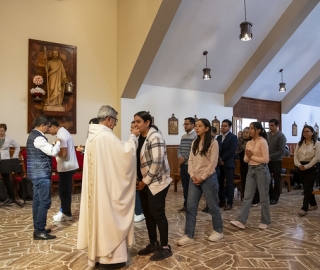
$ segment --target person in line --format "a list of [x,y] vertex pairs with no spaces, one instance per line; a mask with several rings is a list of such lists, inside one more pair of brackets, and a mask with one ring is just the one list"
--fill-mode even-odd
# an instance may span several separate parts
[[298,212],[298,216],[303,216],[307,215],[307,212],[318,209],[317,203],[314,194],[312,194],[314,183],[317,177],[317,164],[320,160],[320,143],[317,139],[315,135],[314,128],[310,126],[306,125],[302,131],[301,138],[296,147],[294,155],[294,160],[295,166],[297,166],[299,170],[298,173],[304,187],[304,193],[303,204],[301,208]]
[[52,217],[55,222],[70,221],[72,220],[71,204],[72,200],[72,178],[74,174],[79,167],[76,155],[73,138],[69,132],[63,127],[61,127],[56,119],[51,119],[51,123],[49,129],[49,133],[54,136],[56,135],[60,140],[60,152],[56,157],[57,165],[57,169],[59,176],[58,188],[61,205],[59,212]]
[[270,160],[268,164],[270,172],[273,175],[274,183],[270,182],[269,192],[270,204],[273,205],[277,204],[280,197],[282,187],[281,186],[282,157],[286,155],[285,154],[286,136],[279,130],[279,121],[276,119],[269,119],[269,128],[271,130],[267,133],[267,137],[269,148]]
[[26,146],[27,150],[27,167],[28,177],[31,181],[33,185],[33,200],[32,207],[34,231],[33,238],[36,240],[48,240],[56,238],[56,235],[50,235],[51,229],[46,229],[47,213],[51,205],[51,196],[52,156],[56,156],[60,150],[60,138],[56,139],[53,144],[50,144],[44,134],[48,132],[50,122],[48,118],[44,116],[39,116],[35,121],[35,128],[30,133],[28,137]]
[[[211,135],[213,139],[216,139],[217,137],[217,131],[216,127],[212,126],[211,127]],[[219,179],[220,173],[220,166],[217,164],[215,168],[216,176],[217,174],[217,179]],[[202,210],[202,212],[208,213],[209,212],[209,208],[207,202],[206,205]],[[221,147],[221,141],[217,141],[219,145],[219,155],[220,157]]]
[[[244,161],[245,151],[247,142],[251,140],[252,139],[249,135],[249,127],[245,127],[243,130],[243,137],[239,140],[238,145],[236,152],[238,154],[240,163],[240,171],[242,190],[242,197],[245,192],[246,177],[248,172],[248,165],[249,164]],[[258,189],[257,189],[253,199],[252,204],[253,207],[258,206],[259,202],[259,194]]]
[[[231,210],[232,208],[234,196],[234,183],[235,161],[235,154],[238,144],[238,140],[236,135],[232,134],[231,130],[232,122],[226,118],[222,123],[221,127],[222,135],[218,136],[217,140],[221,142],[221,150],[219,160],[220,169],[219,186],[219,206],[224,208],[224,210]],[[225,179],[226,181],[226,188],[225,185]],[[226,197],[227,199],[227,205],[226,202]]]
[[[149,260],[153,261],[159,261],[172,256],[171,248],[168,244],[168,223],[165,212],[165,200],[172,180],[170,176],[170,170],[167,157],[165,141],[157,127],[152,124],[152,117],[147,111],[140,111],[134,115],[135,126],[140,132],[140,134],[136,156],[137,158],[137,174],[138,178],[137,187],[140,196],[141,204],[144,214],[150,243],[144,248],[138,251],[138,255],[144,256],[153,253]],[[157,237],[157,227],[160,235],[160,246]]]
[[[16,141],[6,135],[7,127],[6,123],[1,123],[0,126],[0,161],[9,159],[13,158],[14,159],[18,159],[20,150],[20,147]],[[10,178],[10,174],[8,173],[4,173],[0,174],[1,179],[1,175],[8,193],[9,198],[3,203],[6,204],[10,204],[14,202],[18,204],[20,207],[20,204],[16,199],[14,191],[13,184]],[[10,158],[10,148],[11,146],[15,148],[13,155]]]
[[209,208],[209,213],[212,217],[213,232],[207,239],[214,242],[218,241],[224,237],[223,230],[223,224],[218,202],[218,194],[219,186],[215,168],[218,162],[219,154],[219,146],[217,141],[212,138],[211,133],[211,127],[210,123],[207,119],[201,118],[196,123],[195,129],[197,134],[197,137],[192,144],[189,160],[189,172],[191,179],[189,186],[189,190],[186,215],[185,235],[176,242],[178,246],[194,243],[194,234],[196,222],[197,211],[200,199],[203,193]]
[[270,211],[269,196],[268,196],[270,180],[271,180],[269,169],[267,164],[269,161],[269,150],[267,140],[267,135],[260,122],[251,122],[249,129],[249,134],[253,139],[247,142],[245,152],[244,161],[248,163],[248,173],[247,173],[245,190],[242,208],[240,213],[236,220],[229,222],[233,225],[241,229],[245,229],[245,225],[247,221],[249,213],[256,190],[258,188],[260,197],[261,211],[261,216],[259,229],[267,229],[271,222]]
[[99,269],[118,269],[125,266],[127,259],[127,246],[134,244],[134,221],[133,223],[136,178],[136,161],[135,157],[137,144],[137,138],[140,132],[136,129],[132,130],[128,142],[120,141],[113,131],[117,123],[117,111],[109,105],[104,105],[99,109],[98,116],[99,124],[93,124],[89,125],[89,135],[86,142],[86,150],[84,156],[84,162],[82,188],[79,221],[77,245],[78,249],[88,249],[88,265],[92,267],[99,262]]
[[[82,152],[80,153],[84,154],[85,148],[83,145],[78,145],[80,146],[77,146],[76,150],[79,152]],[[91,120],[90,118],[89,124],[99,124],[98,119],[99,118],[92,118]]]
[[188,172],[188,160],[190,152],[191,146],[192,141],[197,137],[196,133],[194,130],[195,121],[193,117],[188,117],[184,119],[184,128],[186,132],[187,133],[182,136],[181,141],[178,150],[178,159],[180,167],[180,176],[182,184],[183,190],[184,201],[183,206],[182,208],[177,211],[179,212],[185,212],[186,210],[188,193],[188,189],[190,180],[190,176]]
[[[139,192],[137,189],[136,192],[135,206],[134,213],[134,222],[137,223],[142,221],[145,220],[145,217],[143,213],[142,206],[141,208],[141,203],[140,199]],[[134,128],[135,130],[135,123],[133,120],[131,123],[130,131],[131,133]]]

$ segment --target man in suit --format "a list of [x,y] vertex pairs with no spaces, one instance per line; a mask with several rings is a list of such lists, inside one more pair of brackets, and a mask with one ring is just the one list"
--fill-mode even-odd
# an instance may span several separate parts
[[[222,135],[218,136],[217,140],[221,142],[221,150],[219,160],[220,169],[219,184],[219,206],[224,208],[224,210],[230,210],[232,209],[234,194],[234,182],[235,160],[235,152],[238,144],[238,140],[236,135],[235,135],[230,131],[232,124],[231,120],[226,119],[222,121],[221,129]],[[224,183],[224,179],[226,179],[226,188]],[[226,202],[226,197],[227,199],[227,205]]]

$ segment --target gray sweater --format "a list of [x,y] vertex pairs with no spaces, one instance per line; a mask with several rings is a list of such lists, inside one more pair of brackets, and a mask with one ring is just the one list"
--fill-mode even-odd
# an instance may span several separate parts
[[271,132],[268,132],[267,135],[268,143],[269,147],[269,151],[270,161],[281,161],[283,156],[285,156],[285,152],[286,138],[284,134],[280,131],[279,131],[274,134],[273,136]]

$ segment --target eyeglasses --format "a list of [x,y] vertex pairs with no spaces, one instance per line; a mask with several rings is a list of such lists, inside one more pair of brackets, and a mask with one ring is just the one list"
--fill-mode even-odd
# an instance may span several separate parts
[[114,117],[109,115],[110,116],[106,116],[109,117],[115,120],[115,123],[119,122],[118,121],[118,119]]

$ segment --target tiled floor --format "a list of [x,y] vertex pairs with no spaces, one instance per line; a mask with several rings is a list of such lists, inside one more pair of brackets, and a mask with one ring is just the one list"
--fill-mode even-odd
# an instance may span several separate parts
[[[212,232],[210,216],[199,211],[194,244],[180,248],[175,245],[175,240],[184,234],[185,214],[176,212],[182,205],[182,195],[181,186],[176,194],[171,186],[167,199],[167,215],[169,222],[169,244],[171,244],[174,255],[166,260],[158,262],[151,262],[148,257],[137,256],[137,250],[148,244],[147,232],[144,221],[135,225],[136,245],[129,249],[129,259],[125,268],[138,270],[147,269],[155,270],[168,269],[184,270],[189,269],[212,269],[223,270],[227,269],[242,270],[253,269],[258,270],[262,269],[293,270],[320,269],[320,215],[319,210],[309,212],[307,216],[302,218],[297,216],[296,212],[300,208],[302,200],[301,191],[293,191],[289,193],[284,189],[279,204],[271,206],[272,224],[265,232],[257,229],[260,216],[260,207],[252,208],[246,230],[239,230],[229,224],[229,221],[235,219],[240,209],[240,201],[236,199],[234,208],[230,211],[222,211],[225,238],[217,243],[212,243],[206,239]],[[87,265],[86,251],[76,250],[76,244],[80,194],[73,196],[73,207],[74,221],[57,224],[52,223],[52,216],[59,208],[59,201],[56,195],[53,199],[53,203],[48,216],[48,226],[58,238],[50,241],[33,241],[32,236],[33,231],[30,200],[23,209],[15,205],[0,208],[0,268],[4,270],[14,269],[59,270],[74,269],[72,270],[90,269]],[[204,202],[201,200],[199,210],[204,206]]]

